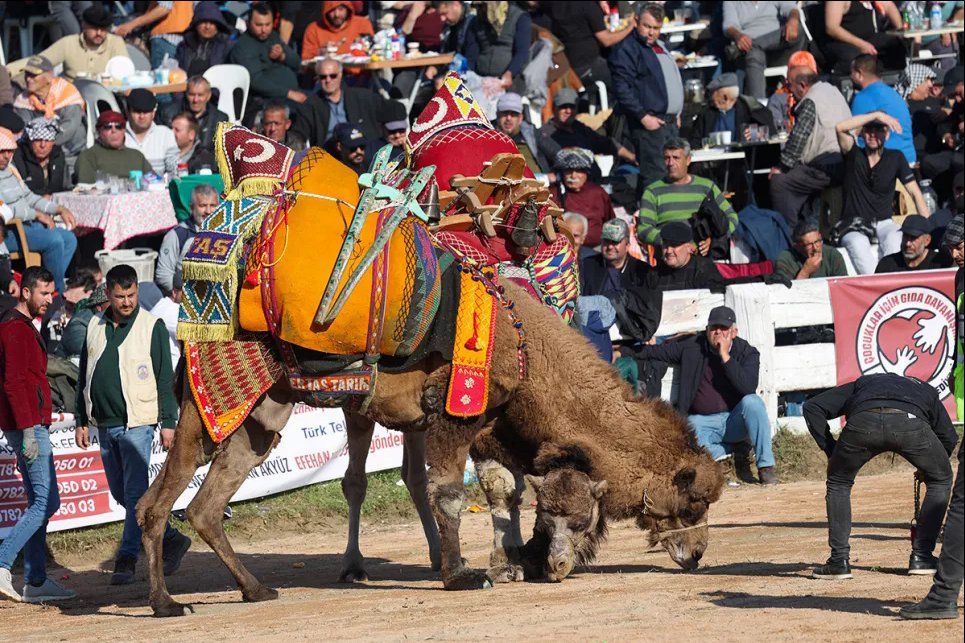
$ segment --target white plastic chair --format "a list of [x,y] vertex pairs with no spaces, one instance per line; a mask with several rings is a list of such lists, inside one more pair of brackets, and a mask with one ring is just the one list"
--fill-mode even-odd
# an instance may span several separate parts
[[[219,89],[218,109],[226,113],[232,122],[240,122],[245,112],[250,85],[250,76],[248,70],[240,65],[224,64],[222,65],[214,65],[204,72],[203,77],[215,88]],[[236,108],[235,93],[236,89],[241,91],[241,97],[240,110]]]
[[87,123],[87,147],[92,147],[94,143],[96,122],[99,115],[102,111],[111,110],[123,113],[115,95],[97,81],[86,79],[75,79],[74,84],[86,103]]

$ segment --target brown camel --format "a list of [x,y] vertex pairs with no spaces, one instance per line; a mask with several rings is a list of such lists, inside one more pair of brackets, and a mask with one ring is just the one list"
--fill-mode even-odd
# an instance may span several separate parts
[[[684,528],[662,540],[673,558],[682,566],[693,567],[706,546],[706,509],[718,497],[722,480],[719,470],[706,453],[695,450],[683,419],[662,402],[638,402],[577,333],[565,327],[560,319],[509,282],[504,287],[526,332],[528,375],[522,382],[518,377],[517,334],[506,314],[498,314],[487,413],[475,419],[456,419],[442,412],[450,367],[434,355],[405,372],[381,374],[366,410],[367,419],[404,432],[426,431],[430,505],[440,530],[442,579],[447,590],[488,587],[494,579],[468,568],[459,551],[459,514],[464,499],[463,468],[473,439],[486,428],[491,432],[491,444],[524,461],[543,444],[578,444],[592,460],[594,480],[608,480],[607,511],[611,517],[634,517],[653,534]],[[167,592],[162,571],[161,546],[165,518],[199,465],[211,459],[212,467],[188,510],[189,520],[235,576],[246,601],[276,598],[276,592],[261,585],[241,564],[225,536],[220,515],[224,506],[252,468],[265,459],[289,417],[294,400],[285,380],[268,390],[238,432],[216,448],[207,441],[191,395],[185,396],[176,436],[164,467],[138,506],[151,582],[151,604],[157,616],[184,615],[186,607],[175,602]],[[496,419],[504,416],[512,420],[497,426]],[[508,500],[495,498],[494,507]],[[512,436],[498,433],[512,429]]]

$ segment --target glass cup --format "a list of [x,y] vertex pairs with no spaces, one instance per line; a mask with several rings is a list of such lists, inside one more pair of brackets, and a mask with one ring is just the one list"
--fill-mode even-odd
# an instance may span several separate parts
[[769,130],[768,126],[764,125],[758,125],[758,133],[760,141],[769,141]]
[[751,142],[757,142],[759,139],[759,130],[757,124],[751,124],[747,126],[748,132],[748,140]]

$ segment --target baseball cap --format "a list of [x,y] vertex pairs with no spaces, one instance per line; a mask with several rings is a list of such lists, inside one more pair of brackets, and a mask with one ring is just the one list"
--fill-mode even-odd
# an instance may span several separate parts
[[603,224],[601,234],[601,240],[617,243],[629,237],[629,231],[627,223],[621,219],[612,219]]
[[719,306],[711,309],[708,319],[708,327],[714,326],[731,327],[736,324],[736,314],[732,309],[726,306]]
[[941,82],[943,86],[943,95],[949,95],[953,93],[958,83],[965,81],[965,68],[961,65],[957,65],[946,72]]
[[663,245],[668,246],[676,246],[694,242],[693,230],[690,224],[684,221],[671,221],[660,227],[660,237]]
[[522,98],[518,93],[508,92],[499,97],[496,107],[497,113],[504,112],[522,113],[522,106],[523,108]]
[[555,109],[566,105],[575,106],[578,101],[578,95],[576,91],[570,88],[562,88],[553,96],[553,108]]
[[931,233],[933,229],[931,222],[924,216],[918,214],[914,214],[906,217],[901,227],[901,232],[909,235],[915,237]]
[[367,140],[362,132],[354,125],[350,123],[339,123],[335,128],[334,135],[335,139],[344,147],[348,147],[352,148],[359,147],[367,146]]
[[105,9],[102,3],[96,3],[84,10],[81,17],[83,22],[95,27],[110,27],[113,19],[111,13]]
[[40,55],[30,56],[24,68],[24,72],[30,74],[35,75],[53,71],[53,66],[49,59]]
[[127,100],[128,112],[149,112],[154,110],[157,106],[157,100],[154,94],[145,88],[135,88],[130,93]]

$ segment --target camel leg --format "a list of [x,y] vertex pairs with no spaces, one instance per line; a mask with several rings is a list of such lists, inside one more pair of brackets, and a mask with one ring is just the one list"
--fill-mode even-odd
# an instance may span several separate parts
[[214,459],[208,473],[197,494],[187,508],[188,520],[202,538],[219,557],[234,577],[246,602],[254,602],[277,599],[277,590],[265,587],[245,567],[233,549],[224,530],[224,508],[242,484],[251,470],[265,460],[279,439],[278,433],[267,431],[257,423],[248,418],[241,429],[230,437],[227,443]]
[[519,553],[523,545],[519,520],[519,510],[522,488],[519,479],[508,469],[494,460],[482,460],[475,463],[480,485],[487,497],[492,516],[494,537],[488,573],[495,583],[520,581],[524,579],[523,567],[519,564]]
[[349,462],[341,484],[342,489],[349,506],[348,540],[343,557],[342,569],[339,576],[339,582],[367,581],[368,575],[364,568],[364,560],[359,547],[360,511],[366,495],[367,481],[365,466],[374,429],[374,422],[358,414],[346,410],[345,414],[349,456]]
[[461,555],[459,532],[461,519],[460,514],[465,498],[463,479],[465,464],[471,442],[478,428],[478,423],[464,424],[456,422],[439,421],[431,424],[426,435],[429,484],[428,488],[429,500],[439,528],[441,552],[441,570],[444,587],[449,590],[462,590],[487,588],[492,586],[492,580],[484,573],[471,569]]
[[[150,587],[150,604],[157,617],[182,616],[193,609],[188,605],[174,601],[167,590],[163,569],[162,549],[163,538],[169,515],[174,503],[188,485],[203,459],[202,437],[203,425],[195,405],[193,401],[184,404],[173,443],[159,474],[142,497],[136,508],[138,523],[142,529],[142,542],[146,555]],[[192,400],[189,392],[183,399]]]
[[429,502],[427,490],[428,478],[425,464],[426,460],[426,443],[425,432],[404,433],[402,470],[401,474],[417,511],[422,524],[428,546],[432,571],[437,571],[441,570],[441,561],[439,532]]

